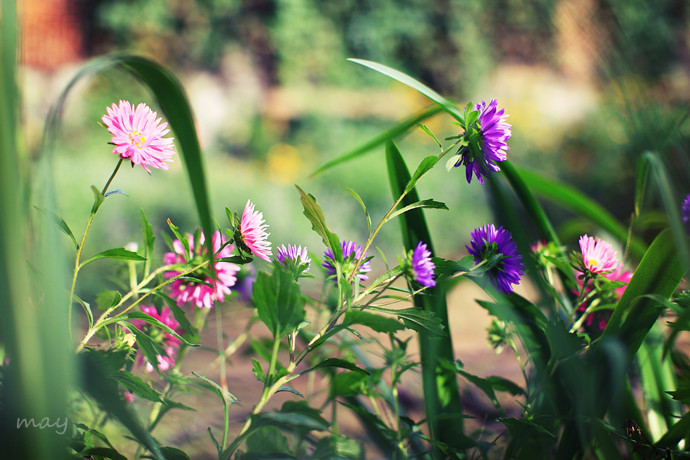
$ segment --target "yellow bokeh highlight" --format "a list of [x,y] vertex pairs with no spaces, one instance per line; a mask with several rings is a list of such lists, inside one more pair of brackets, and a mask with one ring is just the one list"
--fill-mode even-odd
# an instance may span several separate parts
[[280,185],[287,185],[295,183],[302,168],[303,163],[298,149],[291,145],[284,143],[278,143],[271,147],[267,154],[267,167],[269,180]]

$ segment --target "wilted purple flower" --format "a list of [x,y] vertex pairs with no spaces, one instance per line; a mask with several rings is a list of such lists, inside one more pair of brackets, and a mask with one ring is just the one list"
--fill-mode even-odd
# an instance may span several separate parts
[[292,245],[284,246],[286,245],[281,245],[277,250],[276,258],[280,264],[286,267],[294,266],[295,267],[306,266],[300,271],[305,272],[309,271],[311,260],[308,255],[307,247],[302,248],[302,246]]
[[[340,245],[342,250],[343,262],[343,272],[349,274],[354,268],[355,262],[362,257],[362,247],[353,241],[341,241]],[[334,255],[329,247],[324,253],[325,259],[322,266],[328,270],[328,276],[331,277],[336,274]],[[360,281],[364,281],[369,278],[364,274],[371,271],[370,263],[367,261],[359,265],[357,273],[357,276]],[[366,259],[366,254],[364,256]]]
[[435,266],[431,259],[431,254],[426,245],[420,241],[412,253],[411,262],[412,270],[415,280],[421,285],[427,287],[434,287],[436,284],[434,280],[434,274]]
[[685,226],[687,234],[690,234],[690,194],[688,194],[682,204],[681,208],[682,220]]
[[466,179],[470,184],[473,172],[479,183],[483,185],[483,177],[488,177],[493,172],[501,170],[494,162],[507,160],[506,150],[510,150],[506,142],[511,136],[511,125],[506,122],[507,115],[503,109],[498,110],[497,101],[493,98],[488,104],[484,101],[476,105],[475,110],[480,112],[476,127],[468,126],[465,135],[467,144],[462,147],[459,153],[462,157],[456,162],[455,167],[466,166]]
[[471,234],[471,246],[466,246],[469,253],[474,256],[475,264],[492,261],[498,254],[502,257],[486,272],[490,280],[498,289],[507,294],[513,291],[512,284],[518,285],[524,270],[522,259],[510,233],[502,227],[496,229],[492,223],[474,230]]

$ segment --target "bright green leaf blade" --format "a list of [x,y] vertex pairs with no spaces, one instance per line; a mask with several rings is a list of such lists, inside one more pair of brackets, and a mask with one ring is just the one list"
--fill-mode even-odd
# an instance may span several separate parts
[[301,197],[300,200],[303,206],[304,214],[312,224],[312,228],[322,239],[325,245],[330,248],[334,256],[335,261],[342,261],[342,250],[337,236],[329,230],[326,224],[324,215],[314,196],[303,191],[299,186],[295,185]]
[[440,112],[443,108],[437,105],[433,105],[402,121],[390,128],[385,132],[373,138],[362,145],[335,158],[327,162],[311,173],[310,177],[314,177],[335,166],[353,160],[390,141],[407,132],[420,122]]
[[409,204],[401,208],[390,214],[390,215],[386,220],[387,223],[396,217],[409,211],[415,209],[423,208],[430,209],[439,209],[448,210],[448,208],[444,203],[436,201],[432,199],[428,199]]
[[426,85],[411,77],[399,71],[379,63],[371,61],[359,59],[348,59],[348,60],[372,69],[402,83],[407,86],[417,91],[438,104],[445,110],[455,118],[464,126],[464,120],[462,115],[455,105]]
[[94,261],[107,258],[114,259],[124,260],[139,261],[145,261],[145,258],[132,251],[127,250],[123,248],[117,248],[113,249],[106,250],[82,262],[79,267],[81,269],[86,265]]
[[[628,235],[628,229],[620,224],[609,212],[600,205],[580,192],[565,184],[550,180],[536,173],[520,169],[519,174],[529,184],[529,188],[539,195],[566,207],[589,219],[622,242],[626,242]],[[639,258],[646,249],[644,243],[635,237],[631,242],[631,251]]]
[[353,363],[339,358],[327,358],[316,365],[301,373],[304,374],[321,368],[332,367],[341,368],[360,373],[367,375],[371,374],[370,372],[357,366]]
[[300,325],[304,319],[306,314],[304,309],[305,299],[300,292],[299,284],[294,280],[294,276],[289,272],[285,270],[276,269],[271,276],[265,272],[259,272],[253,287],[253,301],[260,319],[266,325],[276,338],[280,338]]
[[412,176],[410,180],[406,186],[404,191],[407,193],[413,189],[416,185],[419,180],[430,170],[435,166],[439,159],[438,156],[432,155],[433,156],[428,156],[422,160]]
[[37,210],[48,215],[58,226],[59,229],[68,236],[69,236],[73,243],[76,249],[78,249],[78,243],[73,233],[68,225],[63,218],[59,216],[55,213],[38,207],[39,206],[34,206]]

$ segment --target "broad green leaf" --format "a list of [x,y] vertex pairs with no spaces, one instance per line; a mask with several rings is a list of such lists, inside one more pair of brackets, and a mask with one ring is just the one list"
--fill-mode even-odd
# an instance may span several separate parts
[[[619,223],[615,217],[600,205],[569,185],[548,179],[539,174],[525,170],[519,170],[519,174],[535,193],[549,200],[566,207],[587,218],[615,237],[618,241],[625,242],[628,237],[628,229]],[[637,238],[633,238],[631,242],[631,249],[636,256],[641,256],[646,249],[644,243]],[[549,235],[539,235],[544,239]]]
[[113,460],[127,460],[127,457],[119,453],[116,449],[109,447],[93,447],[82,450],[78,453],[85,458],[94,458],[94,456],[100,458],[105,458]]
[[360,459],[364,458],[364,448],[361,443],[354,439],[348,438],[341,434],[334,434],[333,436],[325,437],[320,440],[317,444],[313,456],[313,460],[342,459]]
[[253,301],[260,319],[269,329],[276,338],[282,337],[293,329],[299,326],[305,317],[305,299],[301,294],[299,284],[294,280],[294,276],[286,270],[276,269],[271,276],[265,272],[259,272],[253,287]]
[[440,318],[436,316],[433,312],[414,307],[403,309],[389,309],[380,307],[368,306],[370,310],[383,312],[397,316],[407,327],[419,332],[423,331],[434,336],[446,336],[446,327],[443,323]]
[[140,422],[127,403],[120,398],[117,382],[112,378],[113,371],[107,366],[102,358],[104,354],[91,351],[87,349],[77,355],[81,360],[82,387],[105,411],[114,416],[128,429],[135,439],[149,450],[155,459],[161,460],[165,458],[162,453],[158,444]]
[[262,458],[289,459],[294,457],[290,454],[291,450],[286,437],[282,435],[281,431],[277,426],[261,426],[249,436],[246,441],[247,453],[247,458]]
[[329,230],[326,224],[324,215],[314,196],[303,191],[299,186],[295,185],[301,196],[300,200],[304,209],[304,214],[312,224],[312,228],[322,239],[326,247],[330,248],[334,256],[334,260],[338,262],[342,261],[342,250],[337,236]]
[[392,333],[406,328],[406,326],[399,321],[395,319],[359,310],[349,310],[346,314],[343,324],[349,326],[355,324],[359,324],[364,325],[379,333]]
[[96,297],[96,306],[100,311],[105,311],[118,304],[122,298],[122,295],[118,291],[112,290],[106,290],[99,293]]
[[165,456],[166,460],[190,460],[190,457],[183,451],[177,448],[169,446],[164,446],[166,447],[161,447],[161,453]]
[[149,384],[139,377],[129,372],[121,370],[113,374],[113,378],[128,391],[150,401],[163,403],[164,401],[160,392],[152,388],[150,384]]
[[379,63],[371,61],[359,59],[348,59],[348,60],[372,69],[381,73],[419,92],[428,98],[441,106],[450,114],[464,126],[465,123],[462,115],[455,105],[432,89],[415,79],[399,71]]
[[113,323],[125,322],[133,319],[142,320],[165,331],[184,343],[189,346],[195,347],[198,345],[190,342],[185,338],[183,337],[176,331],[152,316],[142,311],[132,311],[106,320],[101,323],[101,327],[103,327]]
[[359,367],[353,363],[339,358],[327,358],[319,363],[303,372],[302,371],[302,375],[320,368],[331,367],[342,368],[368,375],[371,373],[366,370]]
[[86,265],[94,261],[107,258],[123,260],[141,261],[145,261],[147,259],[141,256],[140,256],[135,252],[127,250],[123,248],[117,248],[113,249],[106,250],[82,262],[79,267],[81,269]]
[[[451,338],[448,334],[440,336],[429,332],[424,329],[419,331],[420,351],[420,359],[422,363],[422,379],[427,420],[432,440],[460,450],[470,447],[464,434],[463,419],[463,411],[455,372],[443,367],[442,361],[454,362],[454,353]],[[426,244],[429,251],[434,254],[433,244],[422,209],[414,209],[402,215],[400,220],[403,245],[406,251],[413,250],[421,240]],[[387,171],[393,199],[397,199],[403,192],[412,178],[399,150],[393,142],[389,140],[386,144]],[[424,295],[413,296],[413,301],[416,307],[434,315],[440,326],[448,330],[448,316],[444,282],[437,282],[436,287],[425,290]],[[404,207],[420,200],[416,189],[412,189],[404,198],[400,204]],[[434,450],[432,455],[441,455]]]
[[252,416],[252,425],[260,426],[267,425],[276,425],[280,427],[288,427],[302,431],[326,431],[331,425],[315,410],[311,408],[303,401],[292,401],[291,404],[285,403],[279,411],[270,412],[258,414]]

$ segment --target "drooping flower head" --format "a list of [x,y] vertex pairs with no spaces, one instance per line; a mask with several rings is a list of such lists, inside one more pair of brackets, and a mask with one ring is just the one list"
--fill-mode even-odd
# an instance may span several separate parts
[[[342,250],[343,262],[343,273],[349,275],[354,269],[356,261],[362,258],[362,247],[353,241],[341,241],[340,244]],[[324,253],[324,263],[321,265],[328,270],[328,277],[333,277],[336,273],[334,254],[329,247]],[[360,281],[364,281],[368,279],[367,273],[371,271],[369,260],[359,265],[357,272],[357,277]],[[366,254],[364,254],[364,259],[366,259]]]
[[513,285],[518,285],[524,271],[524,267],[521,256],[510,232],[501,227],[496,229],[492,223],[475,229],[471,234],[471,241],[470,246],[466,246],[467,250],[474,258],[476,264],[483,263],[496,262],[486,273],[490,280],[498,289],[507,294],[514,290]]
[[685,226],[687,234],[690,234],[690,194],[688,194],[684,200],[681,207],[681,214],[682,220]]
[[[621,282],[625,284],[603,294],[604,298],[600,299],[602,304],[614,304],[619,301],[626,289],[628,284],[632,280],[633,273],[627,270],[623,270],[621,264],[612,272],[603,274],[603,277],[609,280]],[[605,329],[612,314],[612,309],[605,310],[596,310],[591,312],[584,320],[583,325],[584,329],[591,333],[597,334],[601,332]],[[577,307],[576,312],[580,315],[585,313],[592,300],[586,300]],[[593,287],[587,286],[584,293],[590,293]],[[579,279],[577,280],[581,290],[583,281]]]
[[144,103],[140,103],[135,107],[127,101],[120,100],[118,105],[114,105],[106,108],[107,114],[102,116],[102,121],[113,136],[111,141],[114,146],[113,153],[117,154],[122,158],[129,158],[133,165],[141,165],[146,172],[150,173],[149,167],[168,170],[167,162],[171,162],[174,153],[173,138],[164,137],[170,131],[166,122],[161,123],[161,118],[157,118],[157,113],[153,111]]
[[235,239],[236,244],[244,251],[253,253],[256,256],[269,262],[272,254],[271,245],[267,238],[270,234],[266,232],[268,225],[264,223],[263,214],[255,210],[255,206],[249,199],[245,206],[240,222],[239,233]]
[[[156,342],[164,348],[166,355],[157,355],[157,361],[156,366],[161,372],[175,367],[175,360],[181,341],[173,335],[166,331],[154,326],[143,320],[133,318],[132,322],[136,328],[143,331]],[[158,320],[180,335],[184,332],[180,328],[180,324],[174,317],[169,307],[163,308],[159,314],[156,307],[142,305],[141,310],[145,313]],[[153,366],[140,352],[136,360],[140,364],[146,361],[146,367],[149,372],[155,370]]]
[[616,252],[609,243],[598,238],[582,235],[579,240],[582,257],[582,261],[585,267],[592,273],[603,273],[610,272],[616,269],[618,265],[618,261],[616,257]]
[[[236,283],[236,274],[240,267],[228,262],[214,262],[215,278],[211,276],[210,269],[204,268],[198,269],[184,278],[175,280],[171,284],[171,296],[179,306],[189,302],[200,308],[212,308],[215,301],[223,302],[225,296],[231,293],[230,288]],[[204,244],[205,240],[204,233],[200,232],[198,239],[198,244],[195,244],[195,236],[189,233],[186,237],[190,254],[187,255],[183,243],[179,240],[173,240],[173,252],[169,252],[164,255],[164,264],[184,263],[197,265],[205,259],[207,250]],[[215,260],[230,257],[234,248],[232,245],[224,245],[224,238],[217,230],[212,237],[212,242]],[[183,270],[166,272],[165,277],[171,278],[180,274]]]
[[476,105],[474,109],[480,113],[475,123],[468,124],[466,131],[463,135],[467,144],[462,146],[459,152],[460,157],[454,166],[458,167],[462,165],[466,167],[466,182],[471,183],[473,172],[480,184],[484,184],[483,178],[488,177],[492,172],[501,171],[496,162],[506,161],[508,147],[507,142],[511,135],[511,126],[506,120],[508,116],[503,108],[499,110],[495,99],[491,99],[488,104],[484,101]]
[[434,277],[435,264],[431,261],[431,252],[427,249],[427,245],[420,241],[417,246],[412,252],[410,264],[413,276],[416,282],[425,287],[434,287],[436,284]]
[[276,259],[283,267],[294,269],[299,274],[308,272],[310,268],[311,259],[309,258],[307,248],[305,247],[294,245],[281,245],[277,250]]

